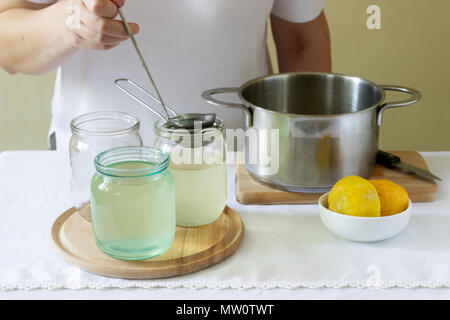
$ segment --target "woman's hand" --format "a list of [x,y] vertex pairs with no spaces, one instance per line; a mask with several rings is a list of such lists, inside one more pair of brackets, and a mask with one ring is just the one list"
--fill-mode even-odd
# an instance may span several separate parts
[[[57,68],[66,60],[72,56],[81,48],[103,50],[112,48],[129,38],[122,21],[113,19],[117,16],[118,8],[124,5],[125,0],[66,0],[58,1],[52,4],[43,5],[33,4],[24,0],[0,0],[0,67],[10,73],[40,74],[48,72]],[[134,33],[138,32],[139,28],[137,24],[129,23]]]
[[[66,0],[66,9],[65,26],[69,40],[73,46],[81,48],[100,50],[104,50],[111,49],[129,38],[128,34],[121,20],[114,20],[118,13],[118,7],[122,7],[125,3],[125,0]],[[134,23],[129,24],[135,35],[139,30],[139,26]]]

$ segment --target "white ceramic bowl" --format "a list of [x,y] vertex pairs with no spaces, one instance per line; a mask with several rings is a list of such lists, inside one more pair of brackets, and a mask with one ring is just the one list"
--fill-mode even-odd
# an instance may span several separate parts
[[384,240],[397,235],[408,225],[410,217],[410,212],[412,207],[412,203],[410,199],[406,210],[400,213],[394,215],[383,217],[358,217],[346,215],[334,212],[328,209],[328,193],[321,196],[318,202],[320,210],[320,215],[322,222],[328,230],[336,235],[351,241],[364,242],[371,242]]

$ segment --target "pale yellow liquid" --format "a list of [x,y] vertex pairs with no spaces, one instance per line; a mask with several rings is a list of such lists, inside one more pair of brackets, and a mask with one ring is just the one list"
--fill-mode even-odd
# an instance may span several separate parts
[[209,165],[175,165],[172,163],[169,168],[175,182],[176,216],[177,225],[184,226],[198,226],[208,224],[214,222],[222,213],[227,201],[227,168],[225,163]]
[[[173,178],[167,171],[147,177],[131,178],[112,178],[96,173],[93,177],[91,185],[91,197],[92,217],[95,240],[101,251],[115,258],[129,260],[140,260],[150,258],[161,254],[170,248],[175,235],[175,214]],[[135,169],[146,168],[153,165],[146,162],[123,162],[110,166],[120,169]]]

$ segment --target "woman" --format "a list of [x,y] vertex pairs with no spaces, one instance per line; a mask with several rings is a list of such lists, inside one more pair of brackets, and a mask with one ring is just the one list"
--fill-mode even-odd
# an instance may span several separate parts
[[200,97],[202,91],[215,87],[238,86],[247,80],[269,73],[266,45],[266,24],[270,16],[278,54],[280,71],[331,71],[329,34],[326,19],[322,11],[325,0],[135,0],[131,1],[115,0],[1,0],[0,5],[0,66],[11,73],[39,74],[58,69],[55,91],[52,107],[53,116],[50,133],[56,133],[57,150],[66,150],[70,136],[69,122],[75,117],[85,113],[104,110],[120,110],[136,115],[142,123],[141,133],[146,145],[153,144],[153,124],[156,119],[154,115],[135,103],[114,87],[113,82],[116,78],[130,78],[150,89],[150,84],[143,70],[121,21],[117,20],[117,6],[122,6],[134,32],[165,102],[180,112],[214,112],[225,121],[228,128],[241,127],[241,112],[236,110],[220,110],[206,104]]

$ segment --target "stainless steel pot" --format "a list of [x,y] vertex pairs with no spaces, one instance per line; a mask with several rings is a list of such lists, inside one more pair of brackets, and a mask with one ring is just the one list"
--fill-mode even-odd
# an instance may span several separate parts
[[[257,78],[248,82],[237,88],[222,88],[207,90],[201,96],[212,105],[243,109],[245,116],[245,129],[254,128],[258,139],[246,139],[245,150],[245,166],[252,176],[265,183],[280,189],[297,192],[322,192],[328,189],[339,179],[348,175],[370,176],[374,169],[378,144],[378,131],[381,124],[384,111],[390,108],[410,105],[419,101],[422,95],[415,89],[396,86],[378,85],[359,77],[326,73],[287,73]],[[251,151],[257,153],[257,159],[263,158],[272,147],[267,129],[277,129],[279,133],[279,151],[273,151],[269,156],[278,157],[279,171],[268,174],[268,164],[261,161],[250,161]],[[407,100],[396,102],[385,102],[385,93],[387,91],[398,91],[412,95]],[[237,93],[243,103],[231,103],[218,100],[212,96],[223,93]]]

